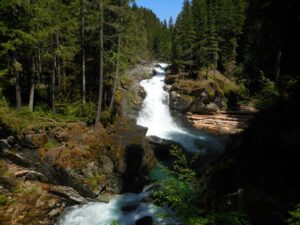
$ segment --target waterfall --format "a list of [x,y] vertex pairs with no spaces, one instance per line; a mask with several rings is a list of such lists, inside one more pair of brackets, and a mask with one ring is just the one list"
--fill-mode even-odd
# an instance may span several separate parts
[[[143,202],[151,194],[151,186],[145,188],[140,194],[128,193],[119,195],[113,199],[108,203],[92,202],[84,205],[74,206],[66,210],[59,220],[59,225],[109,225],[115,222],[126,225],[135,225],[138,220],[147,217],[151,217],[154,224],[166,225],[171,224],[175,225],[180,223],[169,209],[158,207],[151,203]],[[169,108],[169,93],[163,90],[164,85],[165,71],[167,64],[162,64],[155,69],[156,75],[150,79],[141,81],[141,84],[144,88],[147,94],[137,120],[137,124],[148,128],[147,136],[154,135],[161,138],[173,140],[183,145],[187,151],[200,151],[204,152],[208,150],[222,149],[222,146],[217,139],[200,132],[196,133],[192,131],[177,125],[171,115]]]
[[143,103],[142,109],[139,114],[139,116],[137,120],[137,124],[148,128],[147,136],[154,135],[163,138],[168,138],[168,132],[172,131],[176,131],[180,132],[180,129],[178,128],[170,114],[169,107],[169,94],[163,90],[164,82],[164,74],[158,74],[150,79],[141,81],[141,85],[146,91],[147,95]]
[[187,150],[193,152],[199,151],[204,153],[210,150],[218,150],[222,149],[222,144],[215,138],[200,131],[194,131],[190,129],[181,127],[182,126],[177,125],[171,115],[169,107],[169,93],[164,90],[165,69],[169,65],[160,63],[158,67],[155,68],[156,75],[150,79],[141,81],[141,86],[143,87],[147,94],[138,117],[137,122],[138,125],[148,128],[147,136],[156,136],[160,138],[165,139],[172,140],[181,144]]

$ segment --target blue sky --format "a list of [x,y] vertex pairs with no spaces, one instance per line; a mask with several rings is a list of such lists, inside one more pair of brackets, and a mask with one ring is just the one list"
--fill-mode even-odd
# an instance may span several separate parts
[[143,7],[151,9],[158,17],[162,20],[166,19],[168,23],[170,17],[172,16],[175,23],[175,20],[177,16],[181,10],[183,2],[183,0],[136,0],[136,4],[139,6],[143,6]]

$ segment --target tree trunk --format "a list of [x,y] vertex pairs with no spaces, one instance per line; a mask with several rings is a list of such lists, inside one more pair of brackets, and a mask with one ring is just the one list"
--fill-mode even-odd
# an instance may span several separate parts
[[82,59],[82,110],[84,114],[84,112],[86,101],[86,63],[85,46],[85,22],[84,11],[83,0],[80,0],[80,8],[81,26],[81,41]]
[[29,100],[29,109],[32,113],[33,111],[34,104],[34,100],[35,84],[35,80],[36,68],[35,63],[35,59],[33,56],[32,63],[32,68],[31,83],[30,93]]
[[100,61],[99,70],[99,88],[98,103],[97,110],[96,119],[95,123],[96,127],[100,124],[101,115],[102,107],[103,89],[103,50],[104,52],[103,43],[103,9],[102,0],[100,0],[100,33],[99,40],[100,48],[99,57]]
[[118,38],[118,43],[117,60],[116,71],[115,73],[113,89],[112,91],[112,95],[109,107],[109,112],[111,112],[112,111],[115,95],[116,90],[117,86],[118,78],[119,74],[120,62],[121,46],[121,33],[119,33]]
[[276,62],[276,81],[278,81],[280,76],[281,69],[281,65],[282,53],[281,48],[278,52]]
[[[61,85],[61,66],[60,59],[57,55],[56,58],[56,75],[58,83],[59,88]],[[55,35],[56,39],[56,47],[59,47],[60,43],[58,34]]]
[[66,74],[66,64],[64,60],[62,62],[62,78],[63,92],[65,94],[67,93],[67,89]]
[[56,57],[57,56],[53,55],[53,66],[52,70],[51,87],[51,98],[52,112],[55,113],[56,113],[55,104],[55,93],[56,77],[56,70],[57,66],[56,61]]
[[37,83],[40,83],[41,78],[40,78],[42,71],[42,64],[40,50],[39,48],[37,51],[37,67],[38,65],[37,72]]
[[22,106],[21,94],[20,79],[20,75],[19,71],[16,70],[15,72],[16,74],[16,96],[17,110],[20,110]]

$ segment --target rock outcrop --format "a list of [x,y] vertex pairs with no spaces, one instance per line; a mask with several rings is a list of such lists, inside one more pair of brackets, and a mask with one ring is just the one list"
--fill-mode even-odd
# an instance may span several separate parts
[[170,93],[170,107],[175,110],[177,110],[181,112],[186,112],[189,108],[193,102],[193,98],[187,95],[179,94],[178,92],[172,91]]
[[140,85],[140,81],[144,79],[149,79],[153,75],[152,72],[155,67],[156,62],[144,62],[139,65],[136,65],[132,68],[126,71],[126,79],[120,80],[119,90],[121,97],[120,103],[122,109],[122,113],[133,118],[137,116],[140,108],[141,108],[143,101],[146,96],[146,92]]
[[183,73],[176,75],[168,74],[165,79],[166,85],[168,86],[164,89],[170,92],[170,107],[174,110],[184,113],[190,112],[197,114],[215,114],[224,109],[225,96],[225,92],[231,90],[236,90],[237,87],[235,83],[216,71],[210,74],[204,79],[204,75],[200,71],[198,75],[192,74]]
[[183,149],[183,146],[182,146],[178,143],[171,140],[167,140],[154,136],[147,136],[146,140],[147,140],[151,148],[154,152],[156,157],[159,159],[165,159],[169,158],[170,154],[170,150],[172,146],[177,146]]

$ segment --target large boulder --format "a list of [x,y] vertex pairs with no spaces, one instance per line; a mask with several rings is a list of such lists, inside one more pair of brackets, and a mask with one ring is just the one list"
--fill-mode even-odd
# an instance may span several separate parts
[[168,140],[160,138],[156,136],[147,136],[146,139],[149,144],[151,148],[154,152],[156,157],[160,159],[165,159],[169,157],[170,149],[173,146],[177,146],[181,148],[182,148],[182,145],[178,143],[171,140]]
[[197,114],[214,114],[218,112],[220,110],[216,103],[212,102],[205,104],[204,102],[197,100],[191,105],[190,109],[189,107],[189,112]]
[[142,98],[144,99],[145,98],[147,94],[143,87],[140,87],[138,90],[138,95]]
[[163,91],[169,92],[171,90],[172,86],[170,85],[164,85],[163,89],[165,90]]
[[150,216],[146,216],[142,218],[141,218],[136,221],[135,225],[153,225],[153,221],[154,222],[152,217]]
[[193,101],[193,98],[190,96],[185,95],[177,93],[178,92],[172,91],[170,93],[170,107],[175,110],[182,112],[186,112],[187,110],[191,105]]
[[123,117],[117,120],[114,125],[109,131],[112,136],[112,149],[108,152],[111,154],[110,156],[113,160],[115,167],[115,172],[120,172],[126,182],[124,183],[124,187],[123,191],[130,192],[138,192],[142,190],[144,186],[148,183],[148,175],[150,170],[155,167],[157,161],[154,153],[147,142],[145,138],[147,132],[147,128],[136,125],[136,121],[132,119]]
[[76,191],[73,188],[64,186],[54,185],[49,185],[46,189],[51,193],[64,198],[68,201],[74,204],[78,204],[87,203],[87,200],[83,197]]

